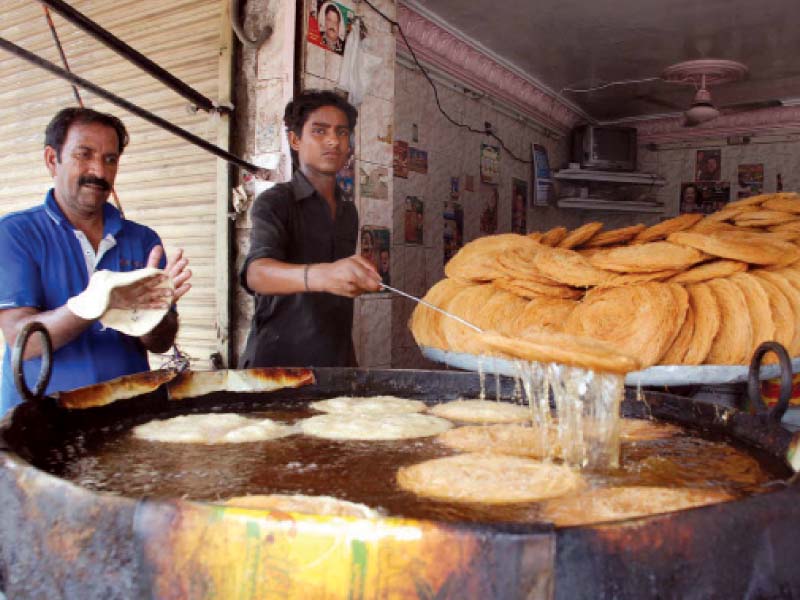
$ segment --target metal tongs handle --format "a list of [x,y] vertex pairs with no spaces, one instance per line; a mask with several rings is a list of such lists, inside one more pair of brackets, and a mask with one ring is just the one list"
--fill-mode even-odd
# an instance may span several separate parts
[[395,288],[385,284],[381,283],[381,287],[389,291],[405,297],[425,306],[441,313],[457,321],[479,333],[483,333],[484,330],[470,322],[452,313],[438,307],[422,299]]

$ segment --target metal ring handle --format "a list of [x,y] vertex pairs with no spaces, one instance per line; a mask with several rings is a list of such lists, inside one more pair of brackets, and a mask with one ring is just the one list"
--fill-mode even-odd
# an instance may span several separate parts
[[[12,357],[12,367],[15,385],[20,396],[27,401],[37,401],[41,399],[50,379],[52,371],[52,360],[53,348],[51,338],[47,329],[39,321],[31,321],[24,326],[17,336],[14,345]],[[25,382],[23,363],[24,351],[32,334],[39,332],[43,340],[42,347],[42,361],[40,371],[32,393]]]
[[[779,342],[769,341],[761,344],[756,350],[750,364],[748,376],[748,394],[751,406],[755,407],[758,414],[767,413],[768,418],[779,422],[787,410],[792,391],[793,380],[791,361],[787,351]],[[774,352],[778,358],[780,366],[780,376],[781,382],[778,403],[769,412],[762,398],[759,376],[760,369],[764,356],[769,352]]]

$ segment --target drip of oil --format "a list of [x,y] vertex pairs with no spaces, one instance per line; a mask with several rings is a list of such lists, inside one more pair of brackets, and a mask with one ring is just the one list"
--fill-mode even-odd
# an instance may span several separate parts
[[[515,361],[515,371],[520,379],[530,408],[532,424],[540,433],[543,447],[548,448],[548,460],[559,458],[572,465],[580,468],[601,469],[618,468],[620,459],[619,420],[620,405],[624,392],[624,381],[621,376],[598,373],[588,370],[556,364],[544,364]],[[555,431],[555,443],[550,439],[551,431]],[[551,396],[555,410],[555,415],[551,409]]]

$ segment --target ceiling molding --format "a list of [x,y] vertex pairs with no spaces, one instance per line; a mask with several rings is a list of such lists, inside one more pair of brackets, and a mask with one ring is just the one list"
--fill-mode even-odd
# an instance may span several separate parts
[[[400,4],[397,9],[397,18],[414,52],[420,60],[427,62],[467,83],[476,89],[503,100],[543,125],[565,132],[573,127],[578,121],[585,120],[585,116],[566,104],[550,91],[538,86],[464,41],[406,5]],[[402,37],[398,33],[396,37],[398,52],[409,53]]]
[[638,129],[638,139],[640,143],[653,143],[689,140],[702,138],[723,137],[739,134],[774,133],[783,132],[787,129],[800,130],[800,106],[791,106],[757,110],[721,116],[706,124],[690,128],[682,126],[683,117],[675,117],[636,121],[628,124]]

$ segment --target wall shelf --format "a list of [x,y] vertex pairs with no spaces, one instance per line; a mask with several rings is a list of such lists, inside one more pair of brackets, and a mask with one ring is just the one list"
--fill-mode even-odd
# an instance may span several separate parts
[[633,184],[662,186],[666,184],[666,180],[658,175],[646,173],[630,172],[601,171],[584,169],[562,169],[554,174],[555,179],[560,180],[589,181],[593,181],[626,184]]
[[665,209],[664,205],[650,202],[627,201],[623,200],[618,201],[589,198],[576,198],[566,197],[557,199],[557,207],[563,208],[626,212],[647,213],[664,213]]

